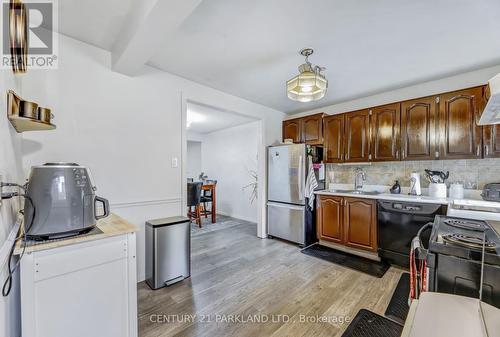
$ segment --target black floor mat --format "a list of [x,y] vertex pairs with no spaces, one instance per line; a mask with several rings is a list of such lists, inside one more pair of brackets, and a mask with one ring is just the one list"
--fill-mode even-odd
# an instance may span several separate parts
[[365,309],[361,309],[357,314],[344,333],[343,333],[342,337],[400,337],[403,329],[403,326],[388,319]]
[[410,273],[403,273],[400,278],[389,304],[386,310],[384,315],[404,325],[409,309],[408,301],[410,290]]
[[307,255],[313,256],[327,261],[347,267],[379,278],[383,276],[390,266],[389,264],[372,260],[326,247],[318,244],[315,244],[302,250],[301,252]]

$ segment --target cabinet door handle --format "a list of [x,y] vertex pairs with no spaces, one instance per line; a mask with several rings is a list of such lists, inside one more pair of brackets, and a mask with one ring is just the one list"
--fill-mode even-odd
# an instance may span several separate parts
[[405,151],[403,148],[402,153],[402,158],[405,158]]
[[479,145],[478,144],[476,152],[476,156],[480,157],[478,156],[480,156],[481,146]]
[[399,150],[396,150],[396,158],[399,158]]
[[486,158],[489,154],[489,146],[487,145],[485,145],[485,156]]

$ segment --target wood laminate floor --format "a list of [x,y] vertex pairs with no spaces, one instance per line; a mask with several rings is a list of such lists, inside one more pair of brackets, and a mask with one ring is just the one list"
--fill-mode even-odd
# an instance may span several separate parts
[[277,240],[262,239],[256,238],[256,224],[244,223],[225,229],[192,236],[192,277],[167,288],[153,291],[143,282],[138,285],[139,337],[192,336],[340,336],[349,324],[346,320],[353,319],[359,309],[366,308],[383,315],[402,270],[392,268],[380,279],[300,253],[297,246]]

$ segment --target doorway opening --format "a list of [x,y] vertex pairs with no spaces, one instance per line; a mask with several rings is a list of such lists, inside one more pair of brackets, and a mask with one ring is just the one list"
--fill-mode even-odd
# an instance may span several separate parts
[[[184,169],[186,186],[186,210],[192,221],[192,234],[219,230],[243,223],[252,224],[258,224],[260,220],[258,180],[260,149],[262,142],[262,122],[257,118],[253,117],[196,102],[187,101],[186,108]],[[200,189],[200,202],[197,201],[197,189]]]

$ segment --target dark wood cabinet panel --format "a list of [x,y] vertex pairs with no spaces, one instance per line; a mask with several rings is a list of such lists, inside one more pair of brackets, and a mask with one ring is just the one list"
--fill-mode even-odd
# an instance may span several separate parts
[[495,158],[500,157],[500,123],[495,125],[483,126],[484,156],[486,158]]
[[436,134],[437,108],[436,97],[427,97],[413,100],[405,101],[401,103],[401,158],[404,160],[428,160],[435,159],[437,150],[436,143]]
[[376,201],[374,200],[350,198],[344,198],[344,232],[345,230],[344,244],[350,247],[367,250],[375,252],[377,249],[377,230],[376,207]]
[[302,126],[301,127],[302,133],[302,137],[301,141],[307,144],[318,145],[323,143],[323,113],[308,116],[301,119]]
[[325,163],[334,163],[343,162],[344,150],[344,114],[337,115],[333,115],[325,117],[323,122],[324,132],[324,159],[323,157]]
[[370,121],[371,133],[371,161],[394,161],[400,159],[400,125],[401,107],[400,103],[396,103],[378,107],[371,109]]
[[318,203],[317,232],[319,239],[338,243],[342,243],[343,239],[343,216],[342,209],[343,199],[342,197],[328,196],[320,196]]
[[500,157],[500,143],[499,136],[500,130],[498,126],[478,126],[477,122],[487,100],[487,86],[481,86],[434,96],[425,97],[347,113],[326,116],[322,113],[283,121],[283,140],[292,139],[294,143],[304,143],[314,145],[323,145],[324,149],[323,159],[325,163],[413,160],[456,159],[470,159],[486,157]]
[[480,110],[483,104],[483,87],[474,88],[447,93],[439,96],[439,143],[440,159],[473,159],[482,157],[482,128],[476,124],[480,116]]
[[302,135],[301,126],[301,120],[299,119],[292,119],[294,120],[289,120],[283,121],[283,128],[282,133],[283,137],[283,141],[286,139],[292,139],[294,143],[300,143],[301,141],[301,133]]
[[345,155],[344,160],[346,162],[368,162],[370,149],[369,148],[369,109],[351,112],[345,114],[344,135],[344,151]]

